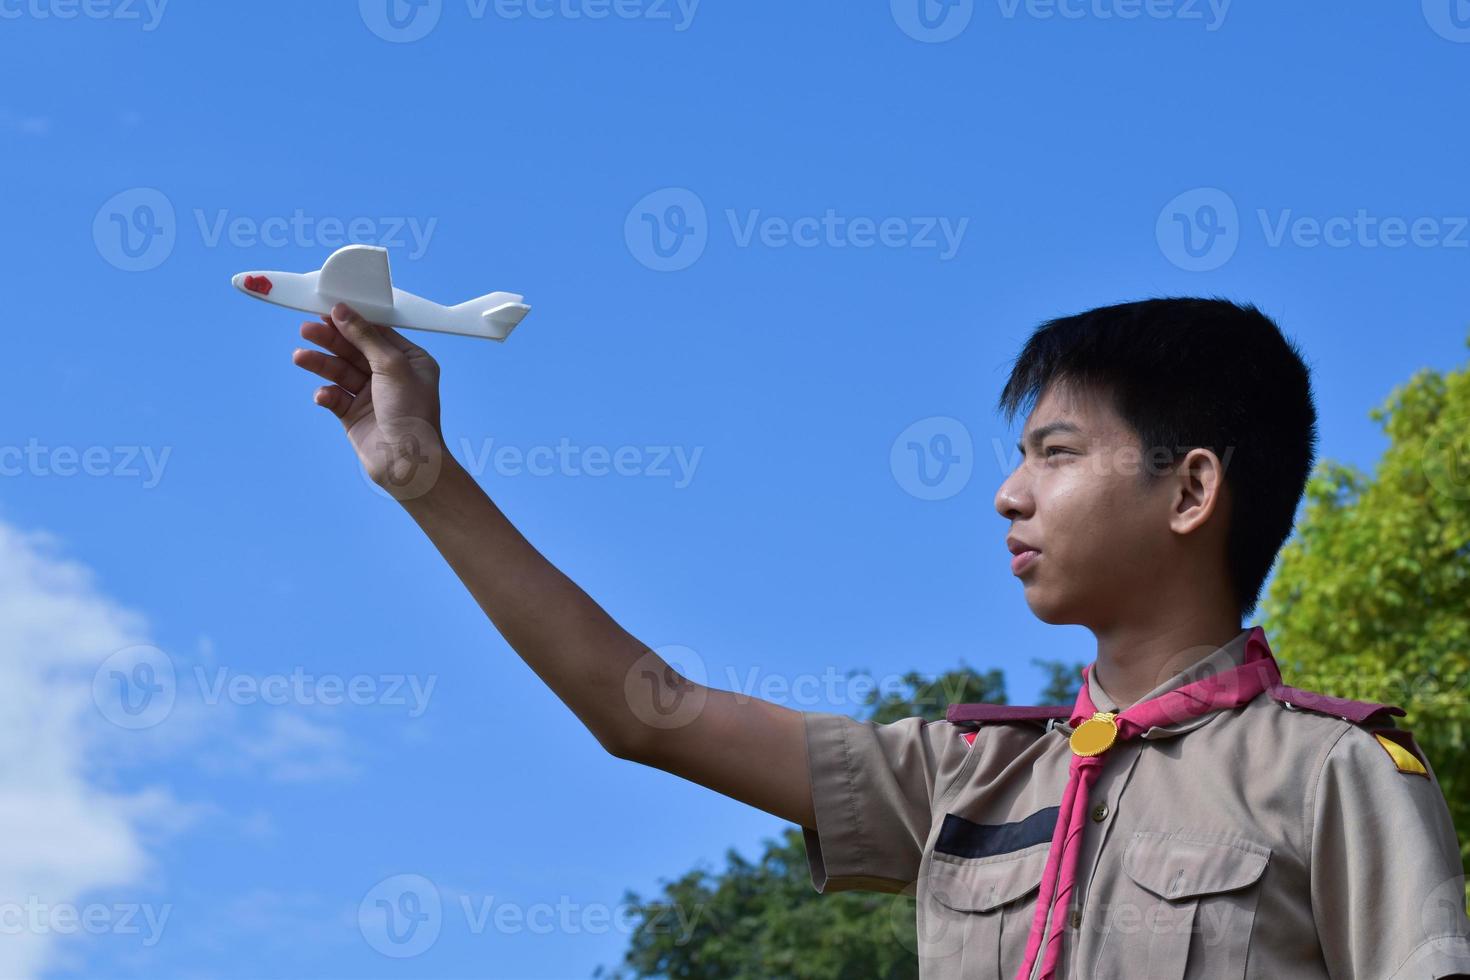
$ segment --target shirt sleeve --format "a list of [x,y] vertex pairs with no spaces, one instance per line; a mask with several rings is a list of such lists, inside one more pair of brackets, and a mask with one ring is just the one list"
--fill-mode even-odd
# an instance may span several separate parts
[[840,714],[804,712],[807,757],[817,827],[802,828],[813,885],[818,893],[860,890],[898,893],[917,880],[922,854],[933,820],[933,800],[957,774],[970,748],[960,728],[948,722],[909,718],[886,724],[855,720]]
[[1403,771],[1371,730],[1355,725],[1342,733],[1327,755],[1319,776],[1310,819],[1311,902],[1325,961],[1332,978],[1382,978],[1386,980],[1434,980],[1470,973],[1470,925],[1466,916],[1465,880],[1455,832],[1442,791],[1428,764],[1424,773]]

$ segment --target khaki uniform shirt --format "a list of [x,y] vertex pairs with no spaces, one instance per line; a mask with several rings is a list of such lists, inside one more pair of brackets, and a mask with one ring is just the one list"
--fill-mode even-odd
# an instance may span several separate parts
[[[1245,705],[1154,728],[1109,750],[1089,801],[1072,910],[1064,931],[1058,980],[1142,980],[1146,978],[1426,980],[1470,973],[1470,935],[1456,835],[1434,771],[1405,772],[1372,731],[1392,725],[1372,720],[1363,725],[1282,703],[1264,692]],[[1003,721],[972,725],[912,718],[882,725],[823,712],[807,712],[805,732],[817,827],[802,829],[816,891],[872,890],[915,897],[920,975],[926,980],[1012,980],[1020,968],[1071,758],[1066,721]],[[1242,663],[1248,629],[1204,660],[1160,685],[1141,701]],[[1099,710],[1116,710],[1117,704],[1090,678],[1090,693]]]

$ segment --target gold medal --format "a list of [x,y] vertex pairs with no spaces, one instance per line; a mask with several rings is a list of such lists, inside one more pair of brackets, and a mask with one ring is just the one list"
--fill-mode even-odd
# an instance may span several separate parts
[[1074,729],[1069,741],[1071,748],[1075,755],[1086,757],[1097,756],[1108,750],[1117,739],[1118,731],[1114,712],[1096,712],[1093,717],[1084,721]]

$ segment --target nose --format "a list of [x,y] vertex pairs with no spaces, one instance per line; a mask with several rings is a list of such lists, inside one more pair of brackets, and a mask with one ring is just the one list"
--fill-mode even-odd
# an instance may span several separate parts
[[1001,516],[1012,522],[1030,517],[1033,509],[1032,497],[1025,483],[1024,464],[1012,471],[997,490],[994,502],[995,509]]

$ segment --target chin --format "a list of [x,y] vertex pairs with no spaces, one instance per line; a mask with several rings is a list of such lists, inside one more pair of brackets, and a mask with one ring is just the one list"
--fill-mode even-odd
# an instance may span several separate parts
[[1045,590],[1035,587],[1026,587],[1025,596],[1029,608],[1038,619],[1050,625],[1068,625],[1076,622],[1067,604],[1047,595]]

